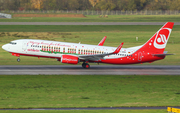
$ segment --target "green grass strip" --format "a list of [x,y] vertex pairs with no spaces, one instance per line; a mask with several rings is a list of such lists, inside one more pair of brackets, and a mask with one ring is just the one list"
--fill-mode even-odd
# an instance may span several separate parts
[[165,113],[168,111],[164,110],[60,110],[62,111],[56,110],[41,110],[43,111],[35,110],[15,110],[13,111],[8,110],[4,111],[0,111],[2,113],[60,113],[58,112],[63,113],[123,113],[121,112],[126,113]]
[[135,106],[179,106],[180,98],[180,93],[179,86],[180,76],[162,76],[164,75],[156,76],[123,76],[101,75],[86,75],[82,76],[74,75],[53,75],[42,75],[38,76],[34,75],[16,75],[12,76],[0,76],[0,108],[53,108],[76,107],[104,107]]

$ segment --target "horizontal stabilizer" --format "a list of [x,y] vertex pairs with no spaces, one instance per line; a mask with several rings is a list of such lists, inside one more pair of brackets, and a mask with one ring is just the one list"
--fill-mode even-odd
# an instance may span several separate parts
[[159,57],[169,55],[175,55],[173,54],[166,54],[162,53],[164,54],[151,54],[154,56],[158,56]]

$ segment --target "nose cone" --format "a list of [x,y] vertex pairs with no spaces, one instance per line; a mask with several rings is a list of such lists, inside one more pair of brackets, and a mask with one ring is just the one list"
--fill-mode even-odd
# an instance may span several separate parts
[[8,51],[8,44],[6,44],[2,46],[2,50],[3,49],[7,51]]

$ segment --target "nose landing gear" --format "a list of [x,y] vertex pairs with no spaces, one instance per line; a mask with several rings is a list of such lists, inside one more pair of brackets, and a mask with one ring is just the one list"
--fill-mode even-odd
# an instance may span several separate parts
[[19,59],[18,57],[17,62],[20,62],[20,58]]

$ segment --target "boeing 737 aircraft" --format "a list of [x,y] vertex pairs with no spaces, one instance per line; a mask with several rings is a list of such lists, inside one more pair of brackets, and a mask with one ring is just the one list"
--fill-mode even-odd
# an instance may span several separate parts
[[157,31],[146,43],[140,46],[133,47],[127,48],[122,48],[123,44],[122,42],[117,48],[113,47],[103,46],[104,43],[106,39],[106,36],[102,39],[98,45],[91,45],[76,43],[59,42],[55,41],[40,40],[28,39],[21,39],[12,41],[9,43],[2,46],[3,49],[9,52],[14,56],[18,57],[17,61],[21,61],[19,57],[22,55],[27,56],[41,57],[58,59],[57,60],[63,63],[74,64],[78,64],[79,62],[83,62],[82,65],[83,68],[88,68],[91,66],[87,63],[95,62],[96,63],[120,64],[135,64],[139,63],[152,62],[158,60],[164,59],[166,55],[171,55],[164,51],[174,24],[173,22],[167,22],[164,26]]

